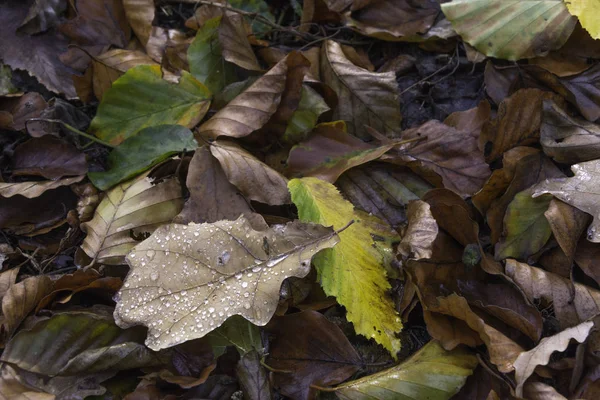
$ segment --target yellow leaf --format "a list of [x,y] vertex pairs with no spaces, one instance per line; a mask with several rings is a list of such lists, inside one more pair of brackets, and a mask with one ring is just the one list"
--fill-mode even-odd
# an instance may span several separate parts
[[564,0],[565,3],[570,14],[577,16],[583,28],[595,39],[600,39],[600,20],[597,15],[600,15],[600,0]]
[[312,222],[341,229],[354,219],[355,223],[339,234],[340,242],[335,248],[326,250],[318,254],[313,260],[318,272],[319,280],[326,294],[336,297],[338,302],[347,309],[347,319],[353,323],[356,332],[374,340],[389,350],[394,358],[400,347],[400,340],[394,335],[402,329],[401,320],[388,293],[390,285],[387,279],[381,254],[373,246],[372,228],[374,223],[386,225],[375,217],[356,211],[351,203],[344,199],[334,185],[311,177],[291,180],[288,185],[292,196],[292,200],[298,208],[300,221]]

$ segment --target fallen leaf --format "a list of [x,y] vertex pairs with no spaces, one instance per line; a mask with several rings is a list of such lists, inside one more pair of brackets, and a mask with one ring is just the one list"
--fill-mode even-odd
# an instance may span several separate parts
[[106,190],[125,180],[130,179],[174,155],[194,149],[198,146],[190,130],[180,125],[158,125],[145,128],[128,138],[111,151],[107,159],[108,170],[101,172],[91,172],[87,175],[94,185],[101,190]]
[[92,220],[82,224],[81,228],[87,235],[81,246],[85,253],[94,260],[102,264],[117,265],[125,263],[125,255],[139,242],[129,233],[139,228],[151,232],[162,224],[170,222],[181,210],[183,202],[180,184],[176,178],[171,178],[155,184],[149,179],[146,173],[134,179],[119,185],[108,191],[96,210]]
[[268,373],[266,369],[261,364],[261,359],[259,353],[256,351],[251,351],[243,356],[238,363],[236,370],[240,385],[245,395],[252,399],[271,400],[272,397]]
[[48,105],[44,99],[39,93],[34,92],[30,92],[18,98],[12,98],[0,99],[0,127],[6,129],[17,130],[21,130],[25,129],[25,124],[28,119],[40,117],[43,111]]
[[550,196],[542,196],[535,198],[531,198],[532,190],[528,189],[517,194],[508,206],[504,218],[504,225],[503,236],[495,247],[495,256],[496,260],[502,260],[506,258],[515,258],[525,260],[530,256],[542,249],[552,234],[550,225],[545,215],[549,207],[552,197]]
[[290,197],[287,188],[287,179],[282,175],[261,161],[237,144],[231,141],[221,140],[217,140],[211,144],[210,149],[211,153],[219,162],[229,181],[238,188],[246,198],[270,205],[278,205],[290,203]]
[[433,187],[412,172],[401,167],[396,167],[381,163],[369,163],[369,164],[349,170],[338,179],[336,184],[340,191],[356,207],[374,215],[387,222],[394,228],[398,228],[406,222],[406,215],[404,207],[412,200],[417,200]]
[[10,67],[0,62],[0,96],[10,96],[19,94],[19,88],[15,87],[12,81],[12,71]]
[[278,370],[289,371],[291,373],[274,373],[274,386],[283,394],[295,400],[305,400],[315,398],[317,391],[310,385],[325,386],[338,384],[351,376],[360,369],[362,362],[359,356],[339,327],[317,311],[304,311],[302,312],[274,318],[265,329],[274,336],[270,343],[267,365]]
[[296,144],[305,139],[309,132],[315,127],[320,116],[330,110],[329,106],[318,92],[307,85],[303,85],[300,100],[296,109],[289,120],[288,124],[282,138],[283,141],[288,144]]
[[90,120],[87,114],[70,103],[59,98],[52,98],[48,103],[49,107],[45,108],[40,114],[40,118],[46,120],[59,120],[61,123],[46,121],[36,121],[28,120],[26,124],[27,132],[33,137],[39,137],[50,134],[56,136],[70,136],[76,144],[79,140],[79,136],[73,136],[73,133],[67,129],[62,125],[64,123],[83,131],[89,126]]
[[91,373],[109,370],[123,370],[162,365],[161,356],[166,358],[167,354],[158,354],[150,351],[139,342],[143,340],[144,330],[137,328],[123,330],[118,328],[110,316],[90,311],[73,311],[58,314],[38,322],[30,329],[22,329],[8,343],[0,359],[27,371],[53,376],[66,376],[78,374],[82,372]]
[[[115,318],[119,326],[124,327],[142,323],[149,328],[146,345],[152,349],[157,350],[202,337],[225,322],[228,317],[239,314],[256,325],[265,325],[271,318],[277,306],[281,284],[284,279],[291,276],[304,277],[310,270],[310,258],[320,250],[334,246],[338,236],[329,229],[316,225],[295,222],[270,228],[264,231],[254,231],[246,218],[241,217],[235,221],[220,221],[213,224],[164,225],[157,229],[151,237],[132,249],[127,258],[131,269],[118,296]],[[193,269],[188,269],[189,260]]]
[[477,146],[477,139],[468,132],[464,131],[459,131],[438,121],[432,120],[417,128],[413,128],[403,132],[403,140],[426,138],[419,141],[415,144],[409,144],[407,148],[390,151],[382,160],[407,166],[435,186],[442,186],[452,190],[464,197],[468,197],[480,189],[490,175],[490,170]]
[[11,286],[15,284],[17,276],[19,272],[20,268],[16,267],[17,268],[12,268],[4,271],[0,273],[0,297],[2,299]]
[[543,116],[540,130],[541,134],[540,143],[548,156],[553,158],[556,162],[570,164],[596,159],[600,157],[600,126],[583,119],[569,116],[559,105],[552,101],[546,100],[543,104]]
[[245,319],[239,315],[234,315],[229,318],[220,326],[207,334],[206,338],[211,347],[216,358],[225,353],[228,346],[234,346],[240,355],[243,356],[253,351],[262,351],[263,348],[260,330],[257,326]]
[[185,224],[192,222],[198,223],[207,222],[211,223],[221,220],[235,220],[242,214],[248,215],[253,212],[246,199],[241,195],[236,187],[229,182],[218,160],[212,155],[208,146],[202,146],[196,150],[189,166],[186,185],[190,195],[181,212],[173,222]]
[[564,351],[572,338],[581,344],[585,341],[594,325],[592,321],[588,321],[562,331],[555,335],[549,337],[543,338],[536,347],[519,355],[515,363],[515,373],[516,385],[515,390],[516,396],[523,397],[523,386],[525,382],[534,372],[535,368],[539,365],[547,365],[550,360],[551,355],[556,351]]
[[162,71],[164,79],[172,83],[178,83],[181,73],[181,69],[189,70],[186,68],[172,68],[171,61],[175,61],[173,57],[179,58],[181,56],[184,58],[177,61],[181,63],[180,67],[187,65],[186,55],[189,45],[192,39],[187,37],[186,33],[178,29],[170,29],[157,26],[153,26],[150,37],[146,46],[146,51],[149,57],[162,66]]
[[470,132],[473,137],[478,138],[484,126],[491,117],[491,106],[487,100],[482,100],[478,105],[478,106],[468,110],[455,112],[451,114],[444,120],[444,124],[452,127],[460,131]]
[[[540,55],[545,55],[548,51],[560,48],[564,44],[575,27],[577,20],[570,15],[562,0],[537,0],[526,2],[505,2],[501,0],[455,0],[441,5],[443,12],[463,40],[487,56],[504,59],[515,60],[534,57]],[[482,21],[494,21],[483,25]]]
[[5,345],[8,340],[19,326],[25,319],[37,306],[44,297],[52,291],[52,281],[48,276],[42,275],[27,278],[20,282],[10,286],[2,298],[2,309],[1,344]]
[[598,217],[600,210],[597,209],[600,203],[599,196],[595,182],[600,178],[600,160],[594,160],[576,164],[571,166],[571,170],[574,172],[575,176],[568,178],[561,178],[543,181],[534,187],[533,198],[547,193],[551,194],[562,201],[575,207],[591,215],[593,220],[588,229],[587,234],[588,240],[592,242],[600,242],[600,220]]
[[141,65],[130,69],[114,83],[106,93],[90,126],[89,132],[101,139],[115,145],[119,144],[144,128],[162,124],[179,124],[190,128],[196,125],[208,110],[211,95],[208,89],[187,72],[183,71],[179,84],[171,84],[161,78],[160,66],[154,65]]
[[0,197],[9,198],[18,195],[31,199],[36,198],[48,191],[82,181],[84,177],[83,175],[59,180],[41,181],[34,181],[14,183],[0,182]]
[[[25,70],[35,77],[49,90],[58,93],[64,93],[67,98],[75,98],[76,95],[69,70],[59,60],[58,55],[67,49],[67,42],[64,37],[53,32],[34,36],[18,34],[18,28],[28,14],[29,2],[11,2],[4,5],[0,18],[0,52],[3,62],[12,68]],[[22,49],[27,49],[26,53]]]
[[[292,52],[231,101],[211,118],[199,127],[198,134],[204,137],[215,138],[219,136],[225,136],[237,138],[245,137],[267,124],[276,113],[281,104],[285,105],[283,100],[290,80],[297,80],[301,83],[301,76],[296,76],[298,71],[303,71],[307,69],[309,64],[308,60],[298,52]],[[299,101],[300,97],[301,85],[297,88]]]
[[386,144],[378,146],[369,144],[346,132],[345,122],[337,122],[319,124],[312,132],[308,139],[293,147],[290,152],[287,162],[289,176],[298,177],[304,177],[311,176],[328,182],[333,183],[347,170],[376,159],[391,149],[395,144]]
[[57,396],[50,394],[35,390],[24,384],[20,381],[14,368],[7,364],[5,364],[1,367],[0,374],[0,397],[4,400],[54,400]]
[[557,318],[562,329],[571,327],[597,315],[600,311],[600,291],[591,287],[564,278],[560,276],[529,265],[508,259],[505,266],[506,274],[520,287],[530,300],[541,299],[552,304]]
[[544,215],[548,221],[552,230],[555,239],[567,258],[572,262],[578,247],[578,241],[588,225],[590,221],[590,216],[582,211],[559,200],[553,199]]
[[130,24],[132,29],[144,47],[147,45],[152,29],[152,24],[155,17],[155,7],[154,0],[123,0],[123,6],[127,18]]
[[569,13],[577,17],[583,28],[595,39],[600,39],[600,26],[597,20],[590,16],[600,14],[600,4],[593,1],[579,2],[571,0],[564,0]]
[[533,144],[539,140],[542,117],[542,102],[548,100],[552,100],[564,106],[566,102],[559,96],[550,92],[545,92],[538,89],[521,89],[500,103],[496,118],[489,120],[483,127],[480,138],[480,146],[485,149],[486,161],[490,162],[502,156],[507,151],[515,147]]
[[416,2],[405,0],[386,1],[364,2],[365,4],[354,2],[352,11],[344,14],[346,24],[363,34],[383,40],[397,41],[409,36],[426,32],[433,24],[440,11],[439,4],[432,0],[420,0]]
[[585,237],[581,237],[577,245],[574,259],[578,266],[582,269],[584,273],[590,277],[600,285],[600,268],[597,263],[600,259],[600,244],[589,242]]
[[399,365],[365,377],[360,379],[348,382],[335,388],[336,395],[343,400],[364,400],[368,399],[377,400],[383,400],[403,398],[408,399],[418,399],[433,398],[442,400],[449,399],[460,390],[477,365],[477,358],[470,352],[461,348],[446,352],[436,341],[431,341],[410,358]]
[[399,135],[401,119],[397,90],[397,85],[394,73],[378,73],[370,72],[351,63],[345,55],[340,45],[332,40],[328,40],[323,45],[320,59],[322,80],[334,90],[338,96],[339,102],[333,114],[333,119],[345,120],[348,124],[348,132],[362,139],[370,139],[370,135],[366,132],[365,124],[391,138]]
[[51,135],[46,135],[39,138],[33,138],[15,148],[12,160],[13,176],[33,175],[55,180],[66,176],[81,175],[85,175],[88,168],[85,154],[72,145]]
[[418,260],[425,258],[431,258],[433,243],[438,234],[439,228],[435,219],[431,213],[430,205],[420,200],[414,200],[409,203],[407,210],[408,225],[406,230],[398,247],[398,253],[404,257]]
[[318,274],[318,279],[327,295],[336,297],[337,301],[347,309],[346,319],[353,323],[356,332],[381,344],[395,357],[400,348],[400,340],[394,335],[402,329],[402,323],[386,291],[390,288],[380,254],[372,247],[373,239],[368,222],[379,220],[374,217],[357,213],[352,204],[344,199],[332,184],[313,178],[292,179],[288,185],[292,196],[292,200],[298,209],[299,217],[302,221],[313,222],[340,229],[353,219],[355,223],[339,234],[340,242],[336,247],[317,256],[314,261]]
[[35,0],[30,7],[27,16],[20,26],[18,30],[26,34],[33,35],[41,33],[55,27],[59,24],[61,15],[67,8],[67,2],[64,0]]
[[224,14],[221,19],[221,22],[218,29],[218,36],[222,49],[222,56],[224,60],[239,66],[247,70],[254,71],[260,71],[262,70],[251,46],[248,40],[249,33],[251,33],[251,29],[244,17],[238,14],[230,15]]
[[222,47],[218,36],[221,17],[215,17],[206,21],[198,31],[188,50],[187,54],[190,67],[190,71],[194,77],[207,86],[215,95],[219,94],[228,83],[235,81],[235,68],[223,58]]

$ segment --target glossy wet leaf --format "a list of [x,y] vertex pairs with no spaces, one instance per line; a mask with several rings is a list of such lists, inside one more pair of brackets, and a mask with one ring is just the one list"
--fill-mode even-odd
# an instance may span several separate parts
[[298,209],[299,217],[302,221],[313,222],[340,229],[354,219],[355,223],[339,234],[340,242],[334,249],[326,251],[316,257],[314,262],[318,272],[318,279],[327,295],[335,296],[338,302],[346,308],[347,312],[346,318],[353,323],[356,332],[381,344],[395,357],[400,347],[400,340],[394,335],[402,329],[402,323],[387,292],[390,287],[383,264],[383,258],[373,246],[372,231],[368,223],[377,221],[381,224],[378,218],[357,212],[351,203],[344,199],[333,185],[315,178],[292,179],[289,184],[292,200]]
[[535,348],[521,354],[515,362],[515,371],[516,385],[515,392],[518,397],[522,397],[523,393],[523,386],[525,382],[534,372],[535,368],[539,365],[546,365],[550,360],[551,355],[556,351],[565,351],[572,338],[581,344],[586,340],[591,330],[594,326],[594,322],[588,321],[564,330],[552,336],[543,338]]
[[365,377],[358,380],[348,382],[335,388],[335,394],[342,400],[370,400],[421,399],[444,400],[449,399],[460,390],[479,362],[474,354],[462,347],[448,352],[442,348],[438,342],[432,340],[410,358],[399,365]]
[[562,178],[544,181],[534,187],[533,197],[536,197],[546,193],[551,194],[562,201],[571,205],[589,214],[594,218],[588,229],[587,234],[588,240],[596,243],[600,242],[600,189],[598,185],[600,181],[600,160],[593,160],[573,165],[571,168],[575,176],[568,178]]
[[370,139],[370,135],[366,132],[365,124],[388,136],[397,136],[400,130],[401,117],[397,94],[397,85],[394,72],[378,73],[371,72],[355,65],[349,60],[338,43],[332,40],[328,40],[323,44],[320,61],[322,80],[336,92],[339,101],[332,118],[348,122],[348,132],[363,139]]
[[87,235],[81,247],[88,256],[100,263],[116,265],[125,263],[125,256],[138,241],[132,233],[138,228],[143,232],[151,232],[159,226],[172,220],[182,210],[183,202],[180,184],[176,178],[171,178],[155,184],[144,174],[136,178],[112,188],[98,206],[92,220],[81,225],[82,229]]
[[161,365],[160,355],[152,352],[140,343],[145,332],[139,328],[123,330],[116,326],[110,315],[88,311],[57,314],[50,318],[38,322],[32,328],[19,331],[8,343],[0,359],[28,371],[53,376],[60,375],[64,376],[109,370],[122,370]]
[[199,29],[193,41],[188,49],[188,60],[190,67],[190,72],[201,82],[214,93],[218,94],[225,86],[233,81],[235,77],[233,65],[226,61],[222,54],[222,47],[219,41],[218,35],[218,31],[221,21],[221,17],[217,17],[209,20]]
[[334,246],[339,240],[332,230],[319,225],[296,222],[274,226],[264,231],[255,231],[243,216],[235,221],[221,221],[211,224],[192,224],[188,225],[166,224],[157,229],[152,236],[131,250],[127,258],[131,269],[119,294],[115,315],[117,323],[124,327],[143,323],[149,328],[146,345],[155,350],[170,347],[185,341],[202,337],[222,325],[229,316],[238,315],[257,325],[265,325],[271,318],[277,306],[281,284],[289,276],[304,277],[310,270],[311,258],[320,250]]
[[189,129],[179,125],[158,125],[143,129],[133,136],[127,139],[110,152],[107,160],[108,170],[101,172],[90,172],[88,176],[94,185],[101,190],[106,190],[119,183],[135,176],[173,155],[192,150],[197,147],[197,143],[194,139],[193,134]]
[[119,144],[144,128],[164,124],[178,124],[191,128],[200,121],[208,109],[210,103],[211,93],[205,86],[184,70],[178,84],[172,84],[163,79],[160,66],[156,65],[141,65],[130,69],[120,78],[114,82],[112,86],[105,94],[89,129],[90,133],[114,145]]
[[442,10],[446,17],[463,40],[487,56],[511,60],[534,57],[540,55],[545,55],[548,51],[560,48],[564,44],[575,27],[576,19],[570,15],[562,0],[505,1],[501,0],[455,0],[442,5]]

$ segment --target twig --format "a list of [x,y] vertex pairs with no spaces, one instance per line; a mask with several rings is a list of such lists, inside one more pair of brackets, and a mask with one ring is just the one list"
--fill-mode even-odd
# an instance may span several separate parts
[[95,142],[110,148],[116,148],[111,144],[107,143],[100,139],[81,131],[74,127],[60,120],[54,119],[36,118],[32,118],[27,120],[25,124],[26,124],[32,121],[39,121],[44,122],[57,123],[62,125],[68,130]]

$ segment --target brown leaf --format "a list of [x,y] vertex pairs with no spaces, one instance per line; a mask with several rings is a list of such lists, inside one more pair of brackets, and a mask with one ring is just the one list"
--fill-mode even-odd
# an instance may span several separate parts
[[85,154],[80,151],[74,146],[59,139],[51,135],[46,135],[40,138],[33,138],[18,146],[15,150],[12,160],[13,176],[19,176],[28,175],[41,176],[48,179],[58,179],[66,176],[81,175],[85,175],[88,169]]
[[[164,66],[164,59],[169,48],[177,48],[180,46],[190,42],[192,38],[188,38],[183,31],[176,29],[170,29],[154,26],[151,31],[150,36],[146,45],[146,49],[148,56],[158,63],[162,63]],[[173,81],[174,74],[171,72],[167,73],[163,71],[166,80]]]
[[530,300],[541,299],[548,304],[552,304],[558,320],[562,329],[574,326],[600,313],[600,291],[591,287],[566,279],[557,275],[532,266],[509,259],[505,265],[506,273],[516,284],[520,286]]
[[436,221],[431,213],[430,205],[423,201],[419,200],[409,202],[407,210],[408,225],[406,230],[398,247],[398,253],[404,257],[417,260],[425,258],[431,258],[433,243],[437,236],[439,229]]
[[[452,127],[460,131],[469,132],[474,138],[479,138],[482,129],[485,124],[491,117],[491,106],[487,100],[482,100],[478,105],[478,106],[468,110],[455,112],[451,114],[444,120],[444,124]],[[481,146],[479,150],[484,150]]]
[[345,123],[321,123],[313,130],[310,137],[292,148],[287,162],[288,166],[288,176],[299,177],[312,176],[333,183],[347,170],[378,158],[392,148],[394,144],[387,144],[376,146],[366,143],[355,136],[345,132]]
[[4,98],[0,99],[0,128],[15,130],[21,130],[25,129],[25,124],[28,119],[40,117],[41,113],[47,106],[47,104],[43,97],[38,93],[34,92],[29,92],[21,97],[15,98]]
[[593,279],[600,285],[600,244],[590,242],[585,237],[581,237],[577,246],[574,258],[577,264],[584,272],[587,275]]
[[404,208],[410,201],[419,199],[431,188],[430,184],[420,178],[413,172],[402,167],[391,166],[383,163],[370,163],[363,166],[351,169],[345,173],[337,180],[336,184],[342,193],[358,208],[377,216],[395,228],[399,228],[407,220]]
[[4,346],[10,337],[25,318],[36,308],[39,303],[52,289],[52,280],[47,276],[41,275],[28,278],[16,284],[11,286],[2,298],[2,307],[3,319],[1,328],[0,345]]
[[11,286],[15,284],[16,279],[19,272],[19,266],[2,272],[0,274],[0,298],[4,297],[4,296]]
[[550,203],[548,210],[544,214],[549,223],[553,233],[554,237],[569,260],[573,261],[577,247],[579,239],[585,230],[590,221],[590,216],[584,212],[557,199],[553,199]]
[[147,45],[152,29],[152,24],[155,17],[155,5],[154,0],[123,0],[123,6],[127,18],[130,24],[132,29],[144,47]]
[[334,111],[333,118],[347,121],[349,133],[364,139],[370,139],[370,135],[366,132],[365,125],[369,126],[389,137],[397,137],[400,129],[401,117],[399,106],[395,73],[373,73],[351,63],[346,56],[338,43],[332,40],[327,40],[323,45],[320,59],[322,80],[334,90],[338,96],[339,102],[337,107]]
[[17,29],[27,15],[28,9],[28,2],[10,2],[3,5],[3,9],[0,15],[0,52],[4,63],[15,69],[21,69],[26,70],[35,77],[50,90],[57,93],[63,93],[69,98],[75,98],[76,94],[73,85],[70,72],[58,59],[58,55],[67,49],[67,42],[63,37],[52,32],[31,36],[17,33]]
[[541,137],[540,142],[546,154],[557,162],[571,164],[596,159],[600,157],[600,126],[583,119],[569,116],[562,108],[552,101],[546,100],[543,104],[543,115],[541,127]]
[[485,163],[483,155],[477,148],[477,140],[469,132],[459,131],[440,122],[432,120],[419,127],[403,131],[403,140],[426,138],[403,150],[391,151],[381,159],[407,166],[422,176],[435,186],[442,186],[452,190],[464,197],[468,197],[478,191],[483,185],[490,174],[489,166]]
[[536,89],[521,89],[500,103],[497,116],[484,125],[480,137],[480,145],[486,149],[486,161],[490,162],[498,158],[505,152],[514,147],[536,143],[540,136],[539,132],[542,114],[542,102],[548,98],[564,106],[565,102],[560,96],[550,92],[546,92]]
[[[288,82],[298,80],[298,75],[303,75],[309,64],[305,57],[297,52],[292,52],[262,76],[256,80],[253,84],[232,100],[212,117],[198,128],[197,134],[204,137],[215,138],[219,136],[227,136],[237,138],[244,137],[261,128],[275,116],[280,104],[285,107],[284,100]],[[299,78],[298,92],[301,90],[301,77]],[[277,121],[283,116],[276,116]]]
[[302,311],[304,312],[274,318],[265,329],[276,336],[271,342],[267,364],[272,367],[281,370],[292,371],[292,373],[280,373],[274,374],[274,386],[285,395],[297,400],[313,399],[317,391],[309,385],[327,386],[339,383],[348,378],[360,368],[361,362],[360,358],[341,330],[321,314],[315,311]]
[[248,70],[255,71],[260,71],[262,70],[247,37],[251,34],[251,28],[243,15],[236,14],[228,16],[227,13],[222,16],[218,31],[219,41],[222,47],[222,55],[225,60]]
[[408,36],[412,36],[419,33],[425,33],[433,24],[440,11],[439,4],[433,0],[419,0],[415,1],[403,0],[394,0],[390,1],[368,1],[363,7],[357,6],[355,1],[352,11],[345,14],[345,19],[347,24],[365,35],[374,37],[384,40],[399,40],[403,37]]
[[58,180],[21,182],[17,183],[12,183],[0,182],[0,197],[9,198],[19,195],[31,199],[39,197],[48,191],[80,182],[86,176],[84,175]]
[[246,198],[267,204],[274,205],[288,204],[292,201],[287,187],[287,179],[277,172],[259,160],[250,153],[234,142],[223,140],[217,140],[211,144],[210,149],[213,156],[218,159],[229,181],[237,187]]
[[556,351],[565,351],[571,339],[574,339],[581,344],[585,341],[594,325],[592,321],[588,321],[567,329],[555,335],[542,339],[536,347],[519,355],[514,364],[516,383],[515,393],[519,397],[523,397],[523,386],[525,382],[534,372],[535,368],[539,365],[547,365],[552,354]]
[[0,371],[0,399],[5,400],[54,400],[57,396],[32,388],[23,382],[19,378],[17,369],[7,364],[3,364]]

